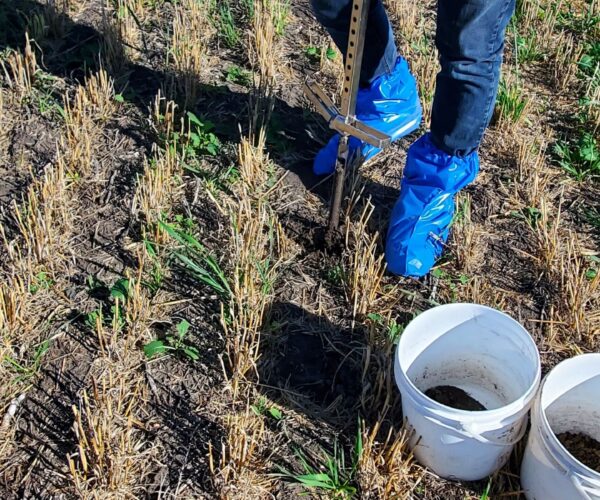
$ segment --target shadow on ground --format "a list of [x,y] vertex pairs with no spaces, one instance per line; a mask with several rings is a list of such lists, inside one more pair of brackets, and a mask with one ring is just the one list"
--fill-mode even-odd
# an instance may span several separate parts
[[[269,352],[261,355],[260,372],[260,381],[267,386],[275,388],[289,401],[291,406],[296,405],[318,419],[333,423],[342,415],[347,423],[347,413],[354,413],[359,408],[362,389],[362,352],[365,347],[362,333],[335,327],[322,317],[313,314],[294,304],[278,302],[274,304],[264,343]],[[349,418],[353,424],[356,418]]]

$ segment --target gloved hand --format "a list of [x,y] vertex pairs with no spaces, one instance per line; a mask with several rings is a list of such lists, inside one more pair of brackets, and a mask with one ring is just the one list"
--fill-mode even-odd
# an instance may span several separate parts
[[399,198],[394,207],[389,226],[385,252],[388,269],[393,273],[405,276],[420,277],[428,273],[441,254],[448,237],[450,226],[453,219],[455,207],[454,197],[457,192],[473,181],[479,171],[479,160],[476,150],[465,157],[452,156],[439,149],[431,142],[430,135],[426,134],[411,145],[408,151]]
[[[356,115],[359,120],[372,127],[391,136],[394,141],[416,130],[420,125],[422,114],[416,83],[405,60],[399,57],[393,70],[390,74],[383,75],[372,82],[369,88],[363,88],[358,91],[356,107]],[[330,174],[335,170],[335,166],[340,135],[336,134],[330,140],[326,146],[320,150],[315,159],[313,169],[316,175]],[[349,141],[349,154],[353,155],[359,147],[364,161],[371,159],[382,150],[351,137]]]

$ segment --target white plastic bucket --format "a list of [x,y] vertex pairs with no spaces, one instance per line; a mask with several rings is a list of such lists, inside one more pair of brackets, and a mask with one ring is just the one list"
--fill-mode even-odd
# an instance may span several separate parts
[[[492,474],[506,462],[515,443],[521,439],[526,429],[527,413],[539,385],[541,373],[539,354],[532,338],[520,324],[505,314],[485,306],[470,304],[449,304],[430,309],[411,321],[401,336],[397,349],[395,364],[395,379],[402,396],[403,414],[414,431],[410,443],[417,460],[444,478],[460,480],[477,480]],[[465,411],[442,405],[423,394],[429,389],[441,385],[450,385],[461,389],[485,406],[486,411]]]
[[569,432],[584,433],[600,442],[600,354],[584,354],[559,363],[545,378],[540,393],[532,408],[531,429],[521,468],[521,484],[528,499],[545,500],[555,500],[600,499],[600,474],[577,460],[567,451],[557,438],[555,433]]

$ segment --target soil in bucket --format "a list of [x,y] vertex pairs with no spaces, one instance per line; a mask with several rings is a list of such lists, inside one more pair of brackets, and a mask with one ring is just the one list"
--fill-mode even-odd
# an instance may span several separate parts
[[457,409],[469,411],[485,411],[486,409],[480,402],[473,398],[467,393],[461,389],[454,386],[444,385],[436,386],[425,391],[425,395],[439,403]]
[[557,435],[558,439],[569,452],[574,457],[579,461],[588,467],[600,473],[600,442],[585,434],[579,433],[564,432]]

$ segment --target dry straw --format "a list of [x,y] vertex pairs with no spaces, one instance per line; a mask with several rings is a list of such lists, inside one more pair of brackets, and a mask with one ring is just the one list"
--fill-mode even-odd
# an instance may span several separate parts
[[17,51],[12,51],[5,60],[0,60],[6,83],[15,93],[19,99],[23,99],[31,93],[39,69],[37,63],[36,55],[32,48],[30,39],[28,33],[25,33],[25,43],[24,54]]
[[347,286],[351,302],[353,318],[364,318],[369,312],[375,312],[376,301],[382,296],[381,285],[385,270],[384,254],[378,251],[379,233],[370,233],[368,226],[369,222],[374,210],[374,206],[371,202],[367,201],[357,221],[353,221],[350,216],[346,216],[345,246],[348,250],[347,254],[348,270]]
[[382,423],[384,419],[380,418],[369,430],[364,424],[360,428],[363,450],[358,463],[358,482],[365,498],[374,499],[407,499],[412,498],[415,490],[423,478],[423,471],[416,467],[411,452],[408,447],[409,432],[403,428],[397,431],[390,427],[387,433],[382,432]]
[[144,493],[150,470],[149,461],[156,448],[144,439],[144,420],[147,395],[143,373],[139,369],[143,361],[143,355],[137,346],[148,339],[148,326],[152,318],[161,313],[150,300],[142,284],[145,264],[144,257],[140,254],[138,260],[138,269],[126,281],[124,298],[116,298],[113,310],[113,321],[109,331],[101,320],[96,320],[96,330],[101,356],[92,367],[91,387],[83,390],[78,404],[72,407],[74,418],[73,430],[77,439],[77,451],[67,457],[72,481],[78,494],[87,498],[134,498]]
[[173,21],[171,43],[169,54],[171,62],[176,72],[177,84],[177,90],[183,93],[185,99],[184,108],[190,108],[196,103],[202,75],[207,59],[207,45],[214,32],[209,17],[209,1],[184,0],[176,6]]

